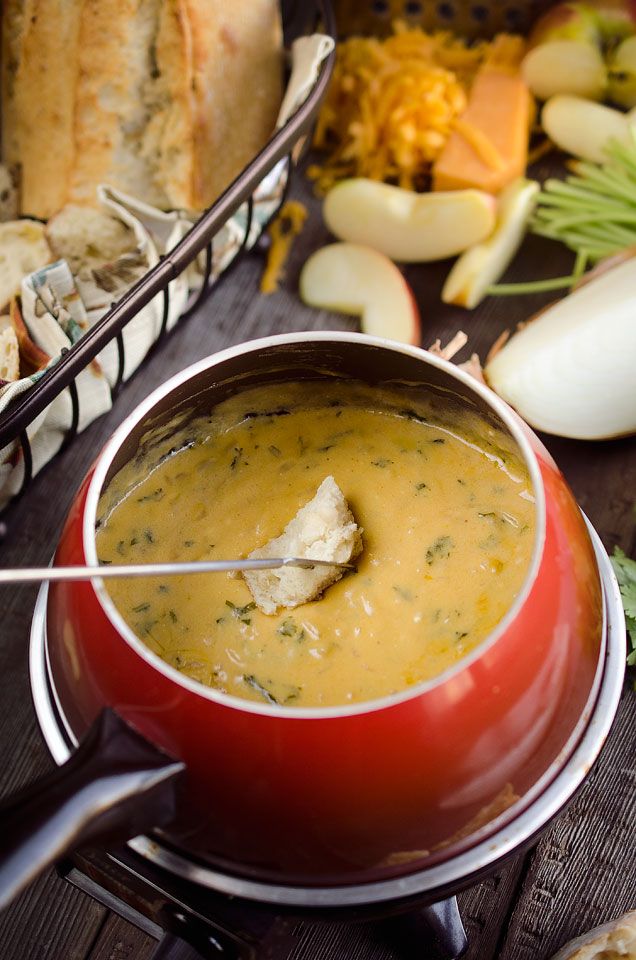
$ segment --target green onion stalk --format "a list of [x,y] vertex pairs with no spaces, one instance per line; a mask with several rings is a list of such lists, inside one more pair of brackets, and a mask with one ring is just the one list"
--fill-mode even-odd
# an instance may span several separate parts
[[636,244],[636,132],[631,126],[629,143],[611,140],[605,148],[607,159],[603,164],[575,161],[569,166],[574,172],[563,180],[552,178],[546,181],[538,197],[536,209],[530,224],[531,233],[564,243],[576,255],[572,273],[568,276],[528,282],[492,285],[487,292],[493,295],[507,295],[533,293],[572,288],[583,275],[588,266]]

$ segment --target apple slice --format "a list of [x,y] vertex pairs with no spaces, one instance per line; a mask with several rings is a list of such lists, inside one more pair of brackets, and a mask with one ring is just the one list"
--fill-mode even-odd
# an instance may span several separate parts
[[328,192],[323,205],[323,215],[326,225],[339,239],[372,247],[394,260],[402,262],[422,262],[443,259],[457,254],[483,239],[493,230],[495,218],[495,201],[491,195],[475,189],[420,194],[364,178],[354,178],[340,182]]
[[415,345],[420,345],[420,320],[418,310],[410,288],[398,268],[385,256],[372,248],[352,243],[334,243],[321,248],[309,257],[301,271],[299,286],[301,299],[309,305],[361,317],[361,329],[365,333]]
[[442,291],[442,301],[472,309],[483,299],[489,286],[498,280],[514,256],[524,236],[529,219],[534,209],[540,186],[536,181],[520,178],[511,184],[500,194],[496,227],[490,238],[467,251],[456,261],[447,278]]
[[598,163],[606,162],[608,158],[604,150],[611,138],[624,143],[630,143],[630,126],[634,121],[627,114],[613,108],[578,97],[567,95],[558,95],[549,99],[542,109],[541,124],[548,137],[561,149],[578,158]]
[[628,109],[636,107],[636,37],[632,36],[622,41],[611,55],[608,62],[608,97],[614,103]]
[[593,100],[599,100],[603,98],[607,85],[607,71],[600,51],[589,43],[576,40],[563,39],[544,42],[532,48],[526,55],[522,63],[522,74],[532,93],[541,100],[545,100],[557,94],[569,94]]

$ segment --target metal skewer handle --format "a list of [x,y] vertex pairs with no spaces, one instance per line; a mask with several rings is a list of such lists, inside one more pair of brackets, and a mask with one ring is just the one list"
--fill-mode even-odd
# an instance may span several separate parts
[[239,560],[199,561],[178,563],[117,565],[43,567],[41,568],[17,568],[0,570],[0,585],[34,582],[88,580],[99,577],[103,578],[159,576],[273,569],[289,566],[304,568],[312,568],[316,566],[326,566],[347,569],[356,569],[354,564],[307,558],[286,557],[282,558],[256,558]]

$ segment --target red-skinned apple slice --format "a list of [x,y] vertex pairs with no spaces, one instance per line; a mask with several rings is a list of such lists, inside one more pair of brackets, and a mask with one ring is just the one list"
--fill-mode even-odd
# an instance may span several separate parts
[[369,247],[357,244],[342,242],[322,247],[308,258],[301,272],[299,286],[301,299],[309,305],[360,317],[362,332],[414,345],[420,345],[420,320],[418,310],[410,288],[399,270],[389,258]]

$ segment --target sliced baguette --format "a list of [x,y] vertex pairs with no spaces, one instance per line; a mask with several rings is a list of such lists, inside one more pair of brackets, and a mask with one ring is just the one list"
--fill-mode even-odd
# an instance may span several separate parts
[[19,349],[17,336],[9,317],[10,316],[0,316],[0,381],[8,382],[12,382],[20,378],[20,366]]
[[5,308],[12,298],[20,293],[23,276],[44,266],[53,260],[53,254],[45,238],[44,225],[37,221],[25,219],[0,223],[0,309]]
[[153,91],[157,81],[153,75],[162,71],[156,59],[156,37],[161,9],[172,4],[162,0],[85,0],[81,6],[80,41],[77,65],[78,73],[73,92],[75,103],[75,154],[69,186],[69,200],[78,203],[96,203],[96,185],[103,183],[118,187],[156,206],[166,206],[169,198],[157,179],[155,158],[142,154],[141,143],[152,112],[160,109],[159,103],[154,100]]
[[68,204],[47,223],[46,230],[46,237],[56,259],[66,259],[73,273],[77,274],[84,267],[100,266],[113,261],[125,253],[134,251],[136,247],[136,239],[133,231],[115,217],[105,212],[91,207]]

